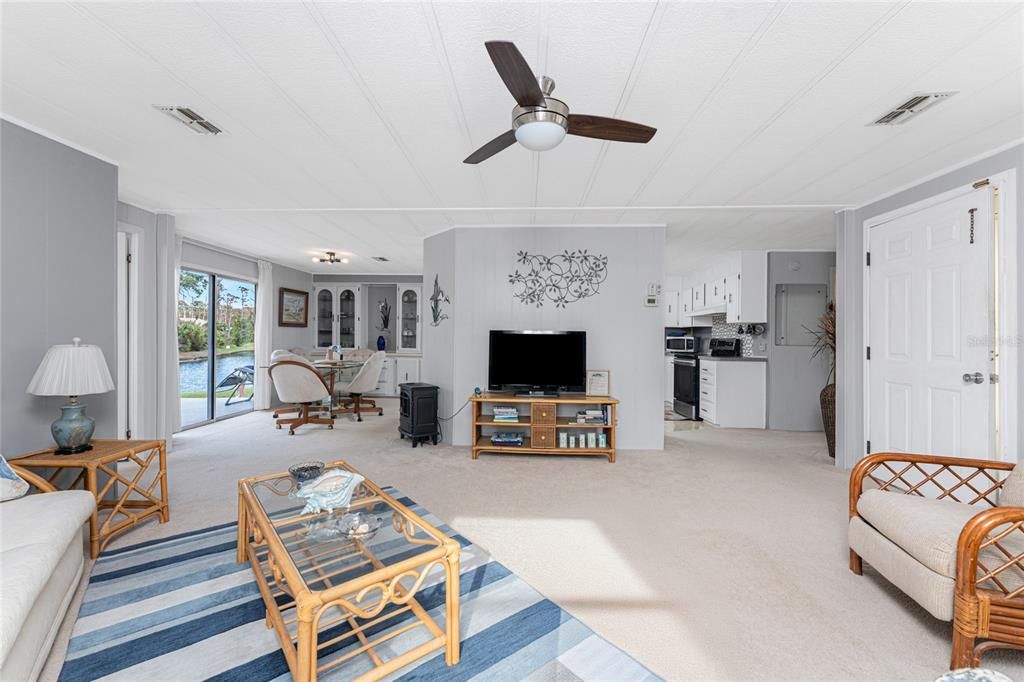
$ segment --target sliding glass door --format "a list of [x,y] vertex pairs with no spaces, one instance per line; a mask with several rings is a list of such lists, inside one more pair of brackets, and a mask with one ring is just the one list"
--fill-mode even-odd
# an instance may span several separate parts
[[179,380],[182,426],[186,428],[252,410],[254,359],[255,284],[200,271],[182,270],[179,284],[178,303]]

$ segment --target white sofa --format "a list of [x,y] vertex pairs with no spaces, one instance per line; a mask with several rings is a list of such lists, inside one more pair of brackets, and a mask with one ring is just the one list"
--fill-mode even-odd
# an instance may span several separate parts
[[[90,492],[79,490],[33,494],[0,503],[0,680],[32,681],[38,677],[79,583],[85,562],[87,541],[85,524],[95,509],[95,500]],[[42,490],[53,490],[45,481],[18,469],[18,473]]]

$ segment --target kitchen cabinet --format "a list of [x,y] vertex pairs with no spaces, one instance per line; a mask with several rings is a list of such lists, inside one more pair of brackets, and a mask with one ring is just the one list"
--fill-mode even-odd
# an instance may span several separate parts
[[726,290],[726,313],[728,323],[767,322],[767,258],[765,252],[753,251],[741,251],[732,261],[732,269],[727,279]]
[[362,294],[361,287],[357,285],[333,285],[329,286],[317,286],[314,291],[314,309],[313,323],[315,348],[327,348],[337,345],[340,350],[350,350],[356,348],[362,326],[361,322]]
[[662,291],[662,302],[664,317],[664,327],[679,327],[679,291]]
[[700,311],[707,307],[705,300],[705,284],[699,284],[692,289],[693,293],[692,302],[692,308],[695,313]]
[[720,277],[716,276],[706,282],[704,286],[706,297],[706,308],[723,306],[726,300],[725,288],[727,278],[724,276]]
[[704,421],[716,427],[766,429],[766,362],[754,360],[717,360],[713,358],[701,358],[699,362],[699,414]]

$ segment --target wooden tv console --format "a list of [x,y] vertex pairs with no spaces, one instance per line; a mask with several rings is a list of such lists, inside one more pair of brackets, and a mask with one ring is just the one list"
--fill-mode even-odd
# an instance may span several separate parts
[[[487,393],[472,397],[472,459],[478,459],[481,452],[552,455],[578,455],[605,456],[611,464],[615,462],[615,442],[617,399],[605,396],[589,396],[582,394],[563,394],[559,396],[515,396],[511,394]],[[583,448],[559,447],[558,431],[564,429],[577,437],[601,429],[607,436],[607,448]],[[608,406],[609,425],[581,424],[576,422],[576,412],[580,409]],[[525,430],[523,446],[496,446],[491,443],[490,434],[496,431],[516,431]],[[488,405],[515,406],[520,410],[519,423],[495,422],[492,414],[483,408]],[[565,413],[559,415],[559,407]]]

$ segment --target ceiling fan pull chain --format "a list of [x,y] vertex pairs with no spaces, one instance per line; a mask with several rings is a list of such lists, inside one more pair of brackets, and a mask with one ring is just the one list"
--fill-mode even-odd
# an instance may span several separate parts
[[975,212],[979,209],[973,208],[969,210],[970,222],[969,243],[974,245],[975,241]]

